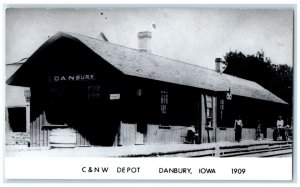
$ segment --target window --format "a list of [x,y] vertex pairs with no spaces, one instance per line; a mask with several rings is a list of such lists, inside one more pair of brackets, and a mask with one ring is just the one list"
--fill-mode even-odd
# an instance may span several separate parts
[[220,119],[222,120],[223,119],[224,105],[224,101],[222,98],[220,101],[220,107],[219,105],[220,109]]
[[167,110],[168,98],[168,91],[161,91],[161,103],[160,101],[161,105],[161,114],[167,114]]
[[137,89],[137,96],[142,96],[142,89]]
[[207,118],[212,118],[213,114],[213,110],[211,109],[213,109],[213,105],[212,96],[206,96],[206,100],[207,104],[206,103],[207,107]]
[[213,110],[213,100],[212,96],[206,96],[206,114],[207,122],[206,126],[208,127],[212,127]]
[[89,101],[93,100],[97,100],[100,99],[100,86],[98,85],[94,86],[88,86],[88,99]]

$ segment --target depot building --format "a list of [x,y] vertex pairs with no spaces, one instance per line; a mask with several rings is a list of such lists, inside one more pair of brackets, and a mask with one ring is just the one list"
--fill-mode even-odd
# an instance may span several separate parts
[[220,59],[216,59],[217,71],[151,54],[148,47],[152,37],[150,32],[142,32],[138,33],[139,41],[139,49],[134,49],[111,43],[107,41],[72,33],[60,32],[50,38],[29,57],[23,64],[7,81],[7,85],[30,88],[29,115],[27,115],[26,131],[30,136],[29,146],[60,146],[64,147],[85,146],[118,146],[144,144],[184,143],[188,127],[194,126],[199,136],[197,143],[225,141],[234,141],[234,119],[240,114],[244,124],[242,139],[254,139],[258,119],[263,122],[265,137],[272,137],[271,129],[274,125],[278,115],[283,115],[288,104],[278,97],[255,82],[229,75],[220,72]]

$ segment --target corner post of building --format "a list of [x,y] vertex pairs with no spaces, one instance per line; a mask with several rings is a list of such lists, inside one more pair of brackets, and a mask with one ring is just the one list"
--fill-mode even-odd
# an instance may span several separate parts
[[30,133],[30,105],[26,105],[26,133]]
[[216,96],[214,96],[213,99],[213,121],[214,137],[214,141],[217,142],[217,123],[218,123],[217,119],[218,113],[217,115],[218,109],[217,110],[218,106],[217,100],[219,98]]
[[31,93],[30,88],[29,90],[25,90],[24,93],[24,94],[26,101],[26,133],[28,133],[29,135],[30,131],[30,105]]
[[201,116],[200,120],[201,119],[200,123],[201,133],[201,142],[206,143],[210,141],[209,132],[205,127],[206,125],[206,114],[207,116],[206,111],[207,113],[206,108],[206,101],[205,96],[206,98],[205,94],[202,94],[200,95],[201,99],[200,106],[201,106],[200,110],[201,112]]
[[200,143],[198,144],[202,143],[202,126],[201,123],[202,125],[201,121],[202,123],[201,119],[202,121],[201,115],[202,115],[201,111],[202,113],[201,106],[201,93],[198,93],[197,96],[197,124],[198,134],[198,138],[197,143]]

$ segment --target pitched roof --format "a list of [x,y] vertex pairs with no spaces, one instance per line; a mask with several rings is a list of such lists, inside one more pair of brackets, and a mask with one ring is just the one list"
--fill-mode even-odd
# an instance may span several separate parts
[[220,73],[213,70],[171,59],[144,52],[134,49],[114,44],[94,38],[72,33],[64,33],[60,32],[48,40],[47,43],[61,37],[66,37],[77,40],[81,42],[123,73],[127,75],[145,78],[177,84],[215,91],[227,91],[230,89],[232,94],[235,95],[268,101],[284,104],[288,104],[287,103],[272,93],[255,82],[247,80],[226,74]]

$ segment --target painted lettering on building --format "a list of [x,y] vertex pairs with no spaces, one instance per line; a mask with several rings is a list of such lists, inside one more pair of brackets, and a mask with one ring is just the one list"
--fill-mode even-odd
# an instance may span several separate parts
[[73,74],[69,75],[53,75],[49,76],[49,82],[66,82],[83,81],[91,81],[96,80],[96,75],[94,74]]

